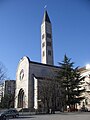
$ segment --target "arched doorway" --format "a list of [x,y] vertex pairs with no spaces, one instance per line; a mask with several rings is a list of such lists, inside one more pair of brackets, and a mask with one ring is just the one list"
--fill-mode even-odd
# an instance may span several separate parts
[[18,96],[18,108],[23,108],[24,106],[24,101],[25,103],[24,98],[24,90],[22,89],[20,89]]

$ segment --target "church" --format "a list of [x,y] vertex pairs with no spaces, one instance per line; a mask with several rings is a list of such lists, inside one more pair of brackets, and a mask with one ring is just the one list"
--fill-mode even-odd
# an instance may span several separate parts
[[[15,108],[26,108],[32,110],[38,110],[39,107],[44,108],[48,106],[48,103],[47,106],[45,102],[41,97],[42,92],[41,92],[45,85],[45,81],[46,82],[50,84],[50,81],[54,81],[57,73],[60,69],[59,66],[54,66],[53,51],[53,47],[52,30],[52,25],[49,17],[47,11],[45,11],[44,14],[41,26],[41,63],[35,62],[30,60],[29,57],[25,56],[24,57],[20,59],[17,70],[16,75],[16,83],[15,100]],[[90,68],[88,69],[85,68],[85,67],[80,69],[81,75],[81,76],[85,76],[85,84],[81,87],[84,87],[86,90],[84,94],[85,96],[85,98],[78,107],[81,108],[82,104],[84,104],[90,111]],[[51,104],[52,99],[51,101],[49,94],[49,89],[51,86],[53,90],[54,89],[56,88],[51,85],[49,87],[47,83],[47,88],[44,93],[46,93],[48,97],[47,100],[49,99],[50,102],[49,104]],[[57,97],[56,102],[54,101],[56,108],[57,109],[58,109],[57,107],[61,108],[61,102],[60,104],[61,99],[59,96],[59,98]],[[55,96],[55,94],[59,94],[58,96],[62,95],[57,91],[57,92],[53,94],[52,98],[56,97]],[[57,90],[58,90],[58,84],[57,86]],[[46,97],[45,95],[44,97]],[[59,88],[60,90],[60,87]]]
[[49,17],[47,11],[45,11],[44,14],[41,26],[41,63],[36,62],[32,61],[26,56],[25,56],[19,60],[21,61],[19,62],[16,74],[16,84],[15,101],[15,108],[25,108],[34,109],[38,109],[38,102],[42,102],[40,98],[39,97],[39,92],[38,94],[39,86],[39,81],[43,81],[42,82],[46,79],[47,81],[48,79],[52,80],[55,76],[56,71],[60,70],[58,66],[54,66],[53,52],[53,48],[52,31],[52,25]]

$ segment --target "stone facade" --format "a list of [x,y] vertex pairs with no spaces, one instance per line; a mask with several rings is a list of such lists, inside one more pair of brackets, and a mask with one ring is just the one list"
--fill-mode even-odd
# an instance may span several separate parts
[[18,108],[19,107],[18,104],[18,99],[19,91],[22,90],[24,91],[24,96],[25,100],[23,101],[25,101],[25,105],[22,107],[26,107],[27,109],[28,105],[28,93],[29,95],[28,90],[29,79],[30,73],[29,75],[30,67],[29,69],[30,64],[29,63],[29,59],[27,57],[23,57],[20,61],[17,69],[16,78],[16,86],[15,99],[15,107]]
[[[23,107],[24,108],[34,108],[34,76],[37,77],[42,77],[40,78],[44,77],[42,78],[46,77],[51,79],[55,76],[55,72],[58,71],[59,67],[45,64],[35,62],[31,61],[30,60],[28,57],[23,57],[20,61],[18,66],[16,78],[16,88],[15,103],[15,108]],[[23,94],[23,100],[20,102],[23,102],[20,107],[18,104],[19,100],[19,93],[22,88]],[[22,72],[23,70],[23,74]]]
[[81,100],[81,103],[79,107],[80,109],[83,105],[88,108],[89,112],[90,110],[90,68],[84,67],[82,68],[80,68],[81,76],[86,78],[85,79],[83,82],[84,82],[84,83],[82,87],[83,88],[85,88],[85,93],[84,91],[83,96],[85,96],[85,98],[82,102]]

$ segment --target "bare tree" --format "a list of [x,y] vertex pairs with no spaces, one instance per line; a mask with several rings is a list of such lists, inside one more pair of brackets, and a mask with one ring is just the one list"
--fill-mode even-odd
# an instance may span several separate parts
[[6,69],[4,65],[0,62],[0,82],[1,84],[4,79],[5,81],[6,75]]
[[51,110],[51,112],[54,113],[55,111],[56,110],[60,108],[59,106],[61,105],[60,102],[61,96],[61,92],[60,87],[58,83],[59,82],[54,79],[50,79],[46,78],[40,81],[39,79],[39,99],[42,101],[44,110],[48,113],[49,113],[50,108]]
[[1,106],[1,100],[3,96],[3,82],[6,78],[6,69],[4,65],[0,62],[0,108]]

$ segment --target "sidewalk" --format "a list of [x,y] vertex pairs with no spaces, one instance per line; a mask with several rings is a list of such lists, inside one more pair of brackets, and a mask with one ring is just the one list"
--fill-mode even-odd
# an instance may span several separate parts
[[[55,114],[67,115],[71,115],[80,114],[89,113],[90,115],[90,112],[79,112],[81,111],[75,112],[69,112],[65,111],[65,112],[56,111]],[[21,116],[34,115],[54,115],[50,113],[48,114],[44,113],[40,113],[30,112],[20,112],[19,115]]]

